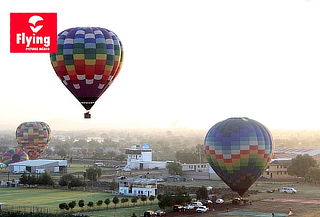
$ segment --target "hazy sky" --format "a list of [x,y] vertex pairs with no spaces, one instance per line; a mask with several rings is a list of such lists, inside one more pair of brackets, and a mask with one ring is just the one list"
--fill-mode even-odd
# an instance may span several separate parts
[[[164,0],[154,1],[148,0],[58,1],[8,1],[0,7],[0,54],[1,58],[0,83],[1,108],[0,117],[0,129],[14,130],[20,122],[38,120],[47,122],[53,130],[69,130],[103,128],[160,128],[173,127],[209,129],[213,124],[229,117],[244,116],[257,120],[271,129],[283,129],[320,128],[320,1],[310,0],[197,0]],[[112,85],[97,102],[91,111],[93,119],[87,120],[83,119],[84,109],[59,80],[51,66],[48,54],[11,54],[9,50],[10,12],[58,12],[58,33],[69,27],[84,26],[100,26],[114,31],[123,43],[125,57],[122,70]]]

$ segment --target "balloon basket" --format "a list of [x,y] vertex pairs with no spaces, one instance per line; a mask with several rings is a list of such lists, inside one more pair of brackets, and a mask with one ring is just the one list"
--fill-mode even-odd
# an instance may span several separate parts
[[84,119],[90,119],[91,118],[91,114],[89,112],[85,112],[87,113],[84,113]]

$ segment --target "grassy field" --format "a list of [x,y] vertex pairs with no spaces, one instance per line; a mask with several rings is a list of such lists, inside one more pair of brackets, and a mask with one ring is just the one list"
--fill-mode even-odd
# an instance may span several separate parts
[[[72,191],[53,189],[38,189],[16,188],[0,188],[1,202],[5,203],[4,209],[12,209],[12,205],[15,210],[26,211],[31,211],[33,206],[35,209],[33,210],[42,210],[52,212],[61,212],[58,207],[59,204],[64,202],[68,203],[74,200],[78,202],[81,198],[84,200],[86,205],[89,201],[93,201],[95,203],[99,200],[104,200],[108,197],[112,202],[112,198],[115,196],[108,193],[100,192],[94,192]],[[158,205],[150,205],[150,201],[144,204],[140,201],[136,204],[139,206],[134,206],[130,202],[125,204],[124,205],[120,203],[117,205],[117,209],[114,209],[114,205],[115,204],[111,203],[108,210],[106,210],[106,205],[104,204],[100,207],[94,206],[93,208],[89,208],[85,205],[86,214],[93,217],[112,216],[122,217],[131,216],[134,211],[138,215],[142,215],[144,211],[150,209],[154,210],[158,209]],[[77,212],[82,210],[77,206],[72,210]],[[124,208],[123,206],[131,206],[128,208]],[[156,204],[155,200],[152,204]]]
[[44,207],[52,209],[58,209],[58,203],[69,202],[73,200],[80,201],[78,200],[82,199],[86,202],[93,201],[95,202],[99,200],[105,200],[106,198],[110,198],[114,197],[110,194],[101,192],[93,192],[72,191],[68,191],[53,189],[38,189],[16,188],[0,188],[1,201],[8,205],[17,206],[15,205],[24,206],[31,206]]

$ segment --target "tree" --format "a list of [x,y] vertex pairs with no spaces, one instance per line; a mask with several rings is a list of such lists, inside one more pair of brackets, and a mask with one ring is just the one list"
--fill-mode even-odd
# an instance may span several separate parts
[[80,208],[84,207],[84,204],[85,206],[84,200],[79,200],[78,205]]
[[110,190],[116,190],[118,188],[118,184],[115,180],[114,177],[112,181],[110,184]]
[[157,198],[155,196],[151,195],[149,198],[149,200],[151,203],[152,205],[152,202]]
[[37,184],[37,179],[35,175],[28,175],[28,183],[27,183],[29,186]]
[[116,207],[116,206],[119,202],[119,198],[115,196],[112,200],[112,201],[115,205],[115,209]]
[[28,185],[28,176],[26,174],[22,174],[20,178],[19,177],[20,184],[26,185],[27,183]]
[[83,186],[83,181],[79,178],[74,176],[74,177],[68,185],[68,188],[71,189],[73,187],[79,187]]
[[174,175],[180,175],[184,174],[182,172],[182,168],[181,164],[177,162],[172,162],[174,163],[169,163],[167,166],[168,171],[169,169],[169,174]]
[[128,203],[128,207],[129,205],[129,199],[128,198],[124,198],[125,203]]
[[161,209],[164,209],[165,207],[169,207],[173,205],[174,205],[173,197],[169,194],[165,194],[163,195],[162,195],[160,200],[159,200],[158,204]]
[[199,199],[208,199],[208,193],[207,189],[203,186],[199,188],[198,189],[196,193],[197,197],[197,199],[201,200]]
[[100,167],[88,167],[90,168],[86,169],[86,174],[87,178],[91,181],[97,181],[98,178],[102,175],[102,171]]
[[121,204],[124,204],[126,202],[126,198],[121,198],[120,202],[121,200]]
[[90,202],[88,202],[87,206],[92,207],[94,206],[94,204],[91,200]]
[[109,198],[106,198],[104,202],[106,205],[108,209],[108,206],[110,203],[111,202]]
[[102,200],[98,200],[96,204],[98,204],[96,205],[100,207],[103,203],[103,201]]
[[38,179],[38,184],[41,185],[46,185],[53,186],[54,184],[54,182],[50,174],[46,172],[45,173],[40,175]]
[[133,213],[131,217],[137,217],[135,213]]
[[59,206],[60,209],[62,210],[66,209],[67,205],[66,203],[60,203]]
[[59,181],[59,185],[62,186],[68,186],[70,182],[71,182],[74,177],[72,174],[66,174],[62,176]]
[[76,201],[72,201],[71,202],[70,201],[68,205],[71,209],[72,210],[76,205]]
[[318,167],[311,167],[308,171],[306,175],[306,179],[311,182],[316,183],[314,184],[320,183],[320,168]]
[[59,185],[62,186],[67,186],[69,190],[70,189],[73,187],[79,187],[83,185],[82,181],[78,178],[71,174],[66,174],[62,176],[59,181]]
[[294,158],[292,159],[291,163],[288,168],[288,174],[290,175],[294,175],[298,177],[305,177],[306,179],[306,175],[308,171],[311,167],[316,167],[317,163],[315,159],[314,159],[310,156],[306,154],[302,155],[298,155]]
[[147,196],[143,195],[140,197],[140,198],[143,203],[145,203],[147,200],[148,199]]
[[131,199],[131,204],[132,202],[135,206],[138,201],[138,197],[134,197],[132,198]]
[[175,155],[175,156],[177,160],[178,161],[182,163],[199,163],[198,157],[196,153],[191,150],[178,150]]
[[67,151],[63,148],[59,148],[56,152],[56,154],[62,158],[66,157],[67,155]]

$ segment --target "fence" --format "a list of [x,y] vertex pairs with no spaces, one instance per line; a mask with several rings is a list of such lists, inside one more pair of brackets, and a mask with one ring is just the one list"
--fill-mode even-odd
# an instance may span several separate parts
[[27,213],[51,213],[55,214],[59,212],[58,211],[57,209],[48,208],[44,207],[28,206],[20,206],[6,205],[2,205],[1,208],[2,211],[17,211]]

